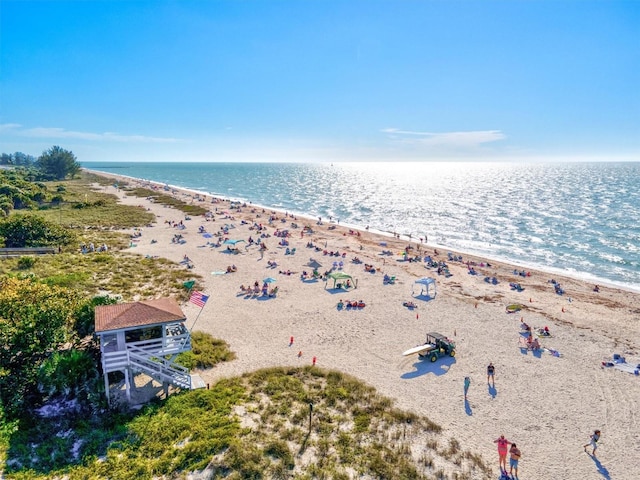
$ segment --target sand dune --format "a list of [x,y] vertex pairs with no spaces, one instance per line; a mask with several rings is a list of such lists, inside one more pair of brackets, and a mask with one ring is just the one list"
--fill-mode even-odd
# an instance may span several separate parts
[[[423,263],[404,261],[400,254],[409,243],[364,232],[354,236],[343,227],[301,219],[282,221],[283,213],[265,231],[272,236],[263,240],[269,250],[261,254],[257,246],[240,242],[238,255],[207,244],[216,240],[197,233],[200,226],[215,235],[224,224],[235,225],[225,237],[236,239],[258,238],[260,234],[248,228],[255,221],[267,226],[269,213],[245,208],[230,211],[228,202],[212,203],[210,197],[199,203],[217,212],[212,222],[200,217],[187,220],[181,212],[106,187],[107,192],[119,195],[124,203],[146,206],[159,217],[156,226],[145,228],[132,253],[161,256],[179,262],[186,255],[193,261],[193,271],[206,278],[204,292],[212,296],[202,311],[190,302],[183,307],[191,323],[198,317],[196,328],[228,341],[239,359],[200,374],[206,382],[273,365],[310,365],[314,356],[319,366],[345,371],[376,387],[380,393],[394,398],[399,406],[426,415],[444,427],[444,436],[458,438],[463,448],[478,452],[499,471],[495,440],[502,433],[521,448],[520,475],[521,479],[640,479],[640,377],[601,364],[616,352],[640,364],[640,294],[604,286],[595,294],[593,286],[570,278],[554,277],[565,291],[564,295],[555,294],[549,273],[534,271],[524,277],[514,274],[514,266],[486,261],[461,253],[463,261],[449,261],[445,251],[434,256],[433,248],[422,244],[421,251],[448,262],[451,277],[445,277]],[[457,355],[432,364],[415,356],[403,357],[401,352],[422,342],[427,331],[438,331],[457,342]],[[321,264],[320,273],[332,268],[335,261],[344,263],[342,270],[357,280],[357,288],[337,291],[323,281],[302,281],[300,276],[312,259]],[[539,339],[542,346],[560,353],[558,357],[545,350],[534,352],[521,348],[522,321],[533,327],[549,327],[553,337]],[[276,298],[252,298],[240,293],[240,284],[251,285],[273,276],[279,289]],[[435,277],[438,286],[435,298],[413,298],[414,280],[423,276]],[[597,460],[586,454],[582,448],[595,428],[603,430]],[[289,256],[273,234],[276,229],[290,230],[289,247],[297,250]],[[362,300],[367,305],[363,309],[337,310],[338,300]],[[487,387],[486,366],[490,361],[496,365],[495,389]],[[323,249],[345,253],[345,258],[331,257],[306,246],[309,241]],[[463,377],[472,377],[468,405],[463,400]],[[506,305],[519,302],[525,307],[518,313],[506,314]],[[187,243],[177,244],[170,242],[176,232],[182,234]],[[394,285],[383,284],[383,274],[397,277]],[[509,282],[518,282],[525,288],[521,293],[510,289]],[[186,192],[176,194],[185,201],[200,202]],[[233,264],[238,268],[235,273],[215,275]],[[165,221],[182,222],[186,228],[179,231]],[[315,233],[300,236],[303,225],[309,225]],[[469,274],[466,262],[474,262],[477,275]],[[364,263],[380,269],[375,273],[365,272]],[[485,276],[498,278],[497,286],[484,281]],[[402,306],[407,300],[418,304],[414,310]],[[268,261],[278,262],[276,268],[268,268]],[[382,250],[390,250],[393,255],[381,255]],[[413,242],[413,254],[420,246]],[[351,261],[358,256],[362,264]]]

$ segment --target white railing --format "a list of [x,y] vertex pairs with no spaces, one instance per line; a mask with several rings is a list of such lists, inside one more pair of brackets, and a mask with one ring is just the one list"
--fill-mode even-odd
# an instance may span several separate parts
[[191,389],[191,378],[188,369],[167,360],[161,357],[155,357],[152,359],[143,351],[139,351],[129,350],[129,358],[131,366],[139,369],[145,373],[157,378],[168,381],[181,387]]
[[125,351],[107,352],[102,353],[104,374],[130,367],[135,368],[151,376],[184,388],[191,388],[191,377],[188,369],[168,360],[163,356],[177,354],[191,349],[190,335],[188,331],[184,334],[168,336],[163,338],[127,343]]
[[161,338],[126,343],[127,348],[134,348],[143,350],[149,353],[155,353],[161,355],[176,353],[191,350],[190,334],[188,332],[183,334]]
[[128,366],[129,362],[128,351],[117,351],[115,352],[102,352],[103,369],[105,374],[109,372],[116,371]]

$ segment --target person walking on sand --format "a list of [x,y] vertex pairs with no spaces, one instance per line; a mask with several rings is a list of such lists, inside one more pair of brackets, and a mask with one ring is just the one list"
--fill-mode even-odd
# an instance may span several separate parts
[[470,385],[471,382],[470,377],[466,376],[464,379],[464,399],[467,400],[467,395]]
[[509,450],[510,456],[510,475],[514,475],[514,469],[515,471],[515,478],[518,479],[518,462],[520,458],[521,454],[520,450],[518,449],[516,444],[514,442]]
[[506,458],[508,451],[508,446],[513,443],[509,441],[502,434],[498,439],[494,440],[494,443],[497,443],[498,447],[499,461],[500,470],[506,472]]
[[591,445],[593,449],[592,451],[592,455],[595,456],[595,453],[597,448],[597,444],[599,440],[601,434],[600,430],[595,430],[593,434],[590,437],[590,442],[587,444],[583,446],[583,447],[586,453],[588,445]]
[[489,384],[491,380],[492,386],[496,387],[495,386],[495,377],[494,379],[495,372],[495,368],[492,362],[487,367],[487,383]]

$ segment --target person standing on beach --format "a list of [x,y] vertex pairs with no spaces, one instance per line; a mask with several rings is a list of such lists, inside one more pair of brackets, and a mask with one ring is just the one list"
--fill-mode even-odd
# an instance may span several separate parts
[[496,387],[495,386],[495,377],[494,379],[495,372],[495,368],[494,366],[491,362],[487,367],[487,383],[489,384],[491,380],[492,386]]
[[515,443],[513,443],[509,451],[510,455],[510,475],[513,475],[515,469],[515,478],[518,479],[518,462],[521,455],[520,451]]
[[600,430],[595,430],[593,434],[590,437],[590,442],[587,444],[583,446],[583,447],[586,453],[588,445],[591,445],[593,449],[592,451],[592,455],[595,456],[595,452],[597,448],[597,442],[599,441],[600,435],[601,434]]
[[494,440],[494,443],[497,443],[498,447],[499,461],[500,470],[506,472],[506,458],[508,451],[508,446],[513,443],[509,441],[502,434],[498,439]]
[[470,377],[466,376],[464,379],[464,399],[467,400],[467,394],[470,386],[471,380],[470,382]]

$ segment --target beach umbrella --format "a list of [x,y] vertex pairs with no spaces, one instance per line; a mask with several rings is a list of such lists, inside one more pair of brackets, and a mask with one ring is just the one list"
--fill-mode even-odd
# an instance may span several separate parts
[[268,277],[263,280],[263,283],[272,283],[276,282],[276,279],[272,277]]

